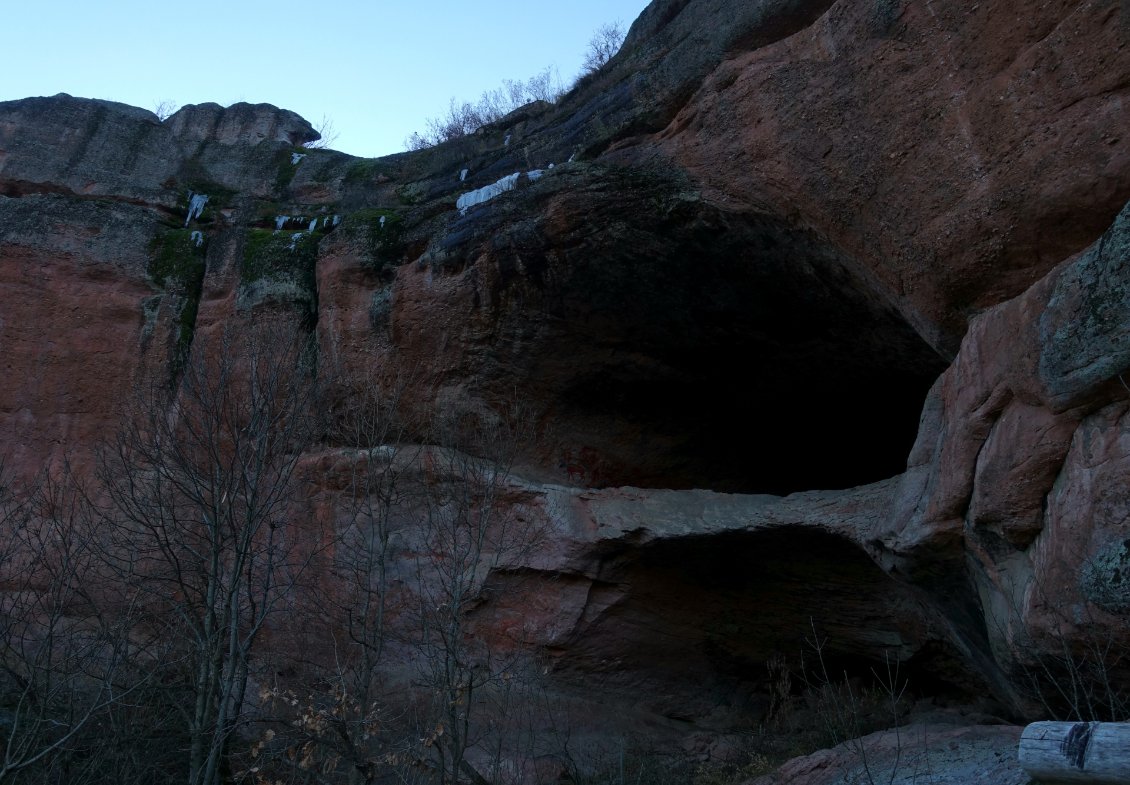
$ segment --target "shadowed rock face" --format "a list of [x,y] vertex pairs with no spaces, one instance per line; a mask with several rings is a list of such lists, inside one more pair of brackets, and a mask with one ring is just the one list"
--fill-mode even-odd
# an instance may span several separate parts
[[[700,200],[687,186],[662,175],[589,167],[566,171],[530,186],[521,202],[456,220],[433,240],[423,268],[401,276],[393,290],[392,337],[399,350],[417,362],[443,368],[432,384],[453,384],[461,379],[502,400],[517,379],[534,407],[561,436],[557,455],[588,484],[601,486],[698,487],[759,493],[847,487],[897,474],[911,445],[920,402],[944,363],[914,333],[891,306],[873,294],[854,264],[817,236],[765,214],[727,212]],[[424,313],[467,312],[469,321],[423,333],[413,329]],[[864,455],[855,447],[864,439],[872,442]]]
[[[605,544],[594,579],[584,582],[584,604],[577,610],[575,627],[548,647],[559,674],[579,684],[598,673],[606,686],[638,695],[656,713],[687,718],[707,714],[714,705],[729,701],[758,703],[771,677],[764,664],[775,656],[784,658],[798,679],[804,671],[801,658],[816,659],[815,642],[826,644],[823,654],[830,673],[869,676],[869,669],[882,663],[881,651],[903,662],[924,649],[930,612],[912,592],[882,572],[857,544],[823,531],[798,527],[783,527],[754,532],[727,532],[637,544],[629,533],[622,542]],[[536,594],[559,591],[568,597],[576,592],[551,585],[563,577],[546,574],[540,587],[537,576],[501,574],[488,590],[499,597],[493,611],[505,617],[508,593],[518,589]],[[968,684],[950,686],[953,690],[981,688]],[[960,660],[950,649],[948,659]]]
[[[938,692],[983,691],[1016,715],[1027,709],[1014,669],[1093,630],[1124,636],[1122,578],[1127,517],[1126,324],[1130,181],[1130,21],[1119,3],[868,3],[659,0],[646,9],[613,63],[553,107],[539,106],[436,149],[372,160],[294,146],[315,136],[302,118],[266,105],[188,106],[163,123],[145,110],[66,96],[0,103],[0,437],[7,462],[25,476],[66,457],[82,470],[97,442],[115,432],[119,401],[145,378],[173,379],[196,338],[262,320],[309,331],[325,376],[341,380],[330,411],[348,412],[360,387],[404,388],[406,405],[424,420],[489,420],[517,396],[546,435],[523,453],[513,503],[536,509],[555,536],[525,564],[493,576],[473,623],[479,636],[549,655],[564,683],[599,674],[626,701],[641,685],[667,696],[649,711],[703,715],[734,689],[754,703],[767,689],[764,661],[775,652],[794,653],[818,619],[832,640],[829,657],[862,674],[892,651]],[[458,195],[526,170],[512,190],[460,213]],[[310,499],[310,519],[336,521],[344,503],[328,480]],[[350,454],[332,442],[310,462],[316,472]]]

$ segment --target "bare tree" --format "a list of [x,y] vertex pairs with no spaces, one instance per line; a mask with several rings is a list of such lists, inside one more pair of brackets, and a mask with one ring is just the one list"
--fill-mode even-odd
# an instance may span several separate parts
[[467,451],[446,447],[434,448],[426,457],[427,481],[419,517],[415,583],[419,600],[416,642],[420,659],[420,679],[431,695],[431,719],[425,731],[426,744],[432,749],[440,783],[453,785],[466,775],[476,782],[484,779],[466,761],[466,752],[478,739],[475,714],[481,690],[502,684],[515,664],[510,657],[500,655],[486,641],[472,639],[467,630],[469,612],[479,603],[490,572],[515,567],[538,546],[544,534],[539,521],[516,513],[510,483],[515,457],[533,433],[525,417],[514,415],[489,421],[477,420],[471,428],[447,428],[435,442],[462,445]]
[[322,638],[332,644],[332,656],[312,665],[312,673],[301,687],[274,686],[265,692],[278,720],[264,731],[252,747],[254,767],[292,767],[314,781],[337,782],[343,777],[352,785],[369,784],[392,766],[404,739],[396,731],[397,710],[388,699],[382,667],[390,635],[387,622],[393,578],[397,575],[394,548],[396,517],[412,494],[419,448],[405,443],[406,429],[400,416],[401,399],[409,385],[405,376],[383,388],[376,378],[347,379],[342,386],[350,391],[349,407],[331,430],[330,441],[341,446],[336,470],[322,480],[337,492],[341,511],[332,536],[333,556],[311,598],[328,622]]
[[333,121],[329,116],[323,115],[322,120],[314,125],[315,131],[319,134],[319,138],[313,141],[305,143],[301,146],[308,149],[331,149],[339,136]]
[[270,618],[282,605],[311,556],[301,548],[289,513],[299,457],[316,433],[311,410],[314,382],[299,341],[265,341],[251,331],[238,338],[228,335],[214,344],[199,339],[172,400],[157,386],[139,400],[126,424],[103,458],[100,472],[109,501],[105,514],[106,557],[123,592],[133,592],[144,615],[135,632],[151,641],[178,642],[181,655],[159,664],[165,681],[183,683],[192,700],[180,709],[188,740],[187,781],[192,785],[219,785],[233,735],[246,720],[246,692],[256,645]]
[[625,39],[625,32],[620,22],[618,21],[601,25],[589,41],[582,67],[581,76],[586,76],[595,73],[605,66],[620,49]]
[[128,608],[112,619],[107,616],[93,576],[98,565],[85,498],[65,472],[62,479],[44,476],[32,487],[16,491],[0,481],[0,633],[0,688],[3,692],[2,737],[0,744],[0,784],[22,776],[45,782],[57,779],[78,783],[94,778],[100,742],[95,730],[115,703],[126,698],[140,685],[122,679],[128,657]]
[[154,103],[153,111],[161,122],[163,122],[175,113],[179,107],[177,103],[170,99],[162,99]]
[[[301,687],[280,685],[267,691],[278,716],[253,745],[251,767],[271,778],[288,768],[294,781],[366,785],[391,776],[402,781],[437,781],[446,785],[469,778],[481,783],[485,777],[466,760],[469,747],[499,759],[516,744],[512,733],[515,696],[527,687],[526,673],[516,668],[518,658],[473,639],[468,626],[471,612],[481,602],[490,572],[514,566],[539,543],[541,523],[513,513],[512,461],[528,435],[520,417],[435,426],[428,448],[404,443],[412,432],[396,417],[405,383],[380,396],[376,383],[353,386],[368,391],[337,428],[334,441],[344,443],[325,482],[343,502],[334,539],[332,572],[318,601],[330,624],[323,638],[333,644],[332,656]],[[386,661],[386,651],[394,643],[398,657],[409,652],[416,671],[415,688],[390,675],[403,660]],[[427,771],[418,767],[425,758],[432,761]]]

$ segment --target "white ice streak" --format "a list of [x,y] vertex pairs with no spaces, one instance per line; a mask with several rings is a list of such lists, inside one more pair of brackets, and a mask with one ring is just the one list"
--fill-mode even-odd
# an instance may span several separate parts
[[512,190],[515,186],[521,172],[515,172],[491,184],[470,192],[465,193],[458,198],[456,205],[461,214],[465,214],[470,207],[484,203],[507,191]]
[[275,217],[276,231],[281,231],[285,225],[290,219],[290,216],[286,215],[280,215]]
[[381,229],[383,230],[386,220],[386,216],[381,214],[380,218],[379,223]]
[[341,216],[335,214],[333,217],[333,226],[336,226],[335,227],[341,223]]
[[194,243],[195,247],[200,247],[204,241],[204,237],[202,231],[192,231],[190,235],[190,240]]
[[300,238],[302,238],[304,234],[303,232],[297,232],[292,235],[290,243],[288,248],[292,251],[296,250],[297,244]]
[[504,140],[504,146],[509,146],[511,139],[512,135],[508,134],[507,134]]
[[317,227],[318,220],[316,217],[309,223],[307,231],[313,233]]
[[189,191],[189,201],[188,212],[186,217],[185,226],[187,227],[191,221],[196,219],[201,215],[206,204],[209,200],[208,196],[204,194],[194,194]]
[[459,179],[462,183],[466,178],[469,172],[467,168],[461,170]]
[[546,171],[538,168],[537,170],[531,170],[527,172],[527,176],[531,182],[535,181],[541,177]]
[[292,153],[291,161],[293,166],[297,166],[306,156],[306,154],[298,153]]

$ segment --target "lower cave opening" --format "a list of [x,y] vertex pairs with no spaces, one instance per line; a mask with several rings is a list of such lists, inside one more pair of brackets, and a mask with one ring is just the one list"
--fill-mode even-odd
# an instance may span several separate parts
[[657,713],[707,717],[721,705],[735,706],[746,719],[765,720],[784,676],[788,698],[808,702],[825,682],[835,690],[849,688],[874,696],[886,690],[885,682],[896,683],[907,708],[918,699],[966,705],[983,703],[992,690],[951,642],[938,636],[939,609],[925,604],[919,594],[882,571],[858,545],[840,536],[808,527],[784,526],[765,530],[692,536],[627,547],[609,556],[600,569],[602,580],[621,587],[624,596],[576,634],[557,659],[557,667],[566,679],[585,684],[597,672],[610,687],[655,696],[649,707]]

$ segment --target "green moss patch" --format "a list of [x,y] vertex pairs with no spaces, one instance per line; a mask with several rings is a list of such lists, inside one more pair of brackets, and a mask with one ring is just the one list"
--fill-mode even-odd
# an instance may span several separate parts
[[363,159],[357,161],[351,165],[345,173],[344,180],[347,184],[367,183],[371,182],[381,175],[386,174],[375,159]]
[[410,183],[396,188],[396,196],[401,203],[407,206],[412,206],[420,204],[424,201],[425,195],[425,191],[423,186],[417,183]]
[[[280,194],[285,193],[298,170],[309,153],[305,148],[297,147],[296,148],[280,150],[276,155],[276,167],[275,190]],[[296,154],[302,156],[297,163],[293,162]]]
[[366,266],[373,270],[380,271],[396,265],[401,259],[405,251],[404,235],[405,229],[402,215],[396,210],[381,208],[370,208],[357,211],[345,217],[342,227],[345,232],[361,243],[367,252]]
[[187,360],[194,336],[195,325],[206,271],[206,241],[197,242],[192,231],[185,229],[172,229],[164,232],[156,237],[151,244],[147,273],[151,281],[172,297],[176,314],[174,326],[175,333],[172,360],[173,377],[177,376]]
[[178,294],[190,289],[199,289],[202,284],[205,270],[206,245],[202,242],[198,244],[193,238],[190,230],[175,229],[166,231],[156,237],[151,244],[147,274],[154,284],[163,289]]
[[240,281],[239,298],[242,306],[251,307],[263,302],[292,302],[304,308],[311,314],[316,313],[317,295],[316,273],[319,239],[318,234],[283,232],[261,229],[248,229],[239,266]]

